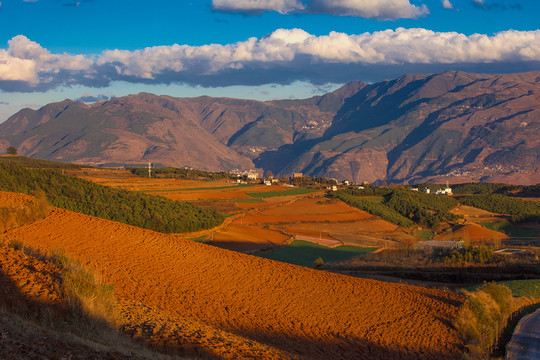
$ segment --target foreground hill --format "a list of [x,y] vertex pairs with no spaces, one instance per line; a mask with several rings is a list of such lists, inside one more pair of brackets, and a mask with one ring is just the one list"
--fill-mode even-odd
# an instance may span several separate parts
[[39,158],[96,165],[108,163],[133,164],[151,162],[174,166],[187,166],[209,170],[221,170],[258,168],[278,174],[301,172],[311,176],[335,177],[339,179],[402,182],[449,181],[454,182],[483,181],[528,184],[540,182],[539,164],[540,132],[540,72],[502,75],[487,75],[448,71],[436,74],[414,74],[373,84],[353,82],[331,93],[309,99],[261,102],[248,100],[203,97],[195,98],[177,98],[141,93],[90,105],[69,100],[48,105],[36,111],[25,108],[0,125],[0,147],[16,146],[21,154]]
[[[443,291],[349,277],[272,261],[188,241],[176,237],[54,208],[45,219],[8,231],[3,235],[7,242],[14,239],[44,252],[61,250],[98,272],[106,283],[114,284],[125,323],[124,330],[134,336],[168,346],[188,355],[202,355],[234,358],[385,359],[391,358],[416,359],[457,359],[461,357],[462,346],[452,323],[463,300],[461,296]],[[0,192],[0,201],[4,196],[13,197]]]

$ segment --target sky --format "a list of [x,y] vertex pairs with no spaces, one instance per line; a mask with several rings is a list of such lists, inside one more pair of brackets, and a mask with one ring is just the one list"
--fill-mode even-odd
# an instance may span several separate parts
[[263,100],[312,97],[331,91],[350,81],[375,82],[398,77],[407,73],[430,73],[448,70],[458,70],[480,73],[504,73],[540,70],[540,0],[186,0],[0,0],[0,123],[24,107],[36,109],[48,103],[70,99],[91,102],[142,92],[183,97],[207,95]]

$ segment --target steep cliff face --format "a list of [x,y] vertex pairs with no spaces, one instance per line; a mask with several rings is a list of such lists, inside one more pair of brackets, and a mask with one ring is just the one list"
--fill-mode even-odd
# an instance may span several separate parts
[[528,183],[540,183],[540,72],[503,75],[487,75],[448,71],[436,74],[411,74],[395,79],[373,84],[354,82],[326,95],[303,100],[259,101],[208,97],[190,98],[176,98],[143,93],[89,105],[68,100],[46,106],[36,111],[25,108],[0,125],[0,145],[17,147],[20,154],[39,158],[97,165],[106,163],[139,164],[149,161],[172,166],[189,166],[209,170],[247,169],[256,167],[278,173],[302,172],[309,175],[361,181],[418,182],[432,179],[456,181],[505,181]]

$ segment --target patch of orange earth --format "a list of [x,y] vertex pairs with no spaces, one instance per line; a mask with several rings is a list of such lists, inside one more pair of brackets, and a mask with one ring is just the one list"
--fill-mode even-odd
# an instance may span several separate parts
[[486,219],[493,218],[495,221],[502,217],[500,214],[493,213],[485,210],[469,206],[464,205],[460,205],[460,206],[456,208],[451,210],[451,213],[458,215],[461,215],[467,218],[481,218]]
[[275,245],[280,245],[287,242],[291,237],[279,231],[258,227],[243,225],[237,222],[229,225],[225,231],[221,232],[216,232],[213,237],[212,244],[219,247],[237,251],[243,251],[263,249]]
[[9,192],[0,191],[0,207],[14,208],[15,207],[27,205],[35,198],[29,195]]
[[[176,237],[54,208],[48,218],[4,233],[7,239],[17,239],[30,246],[46,251],[62,249],[101,274],[105,282],[115,284],[116,293],[123,302],[151,310],[134,314],[135,327],[140,326],[141,334],[166,343],[172,335],[182,340],[182,348],[199,347],[222,358],[284,358],[297,357],[313,359],[385,359],[392,358],[415,359],[460,359],[463,347],[451,324],[464,300],[462,296],[444,291],[349,277],[272,261],[188,241]],[[203,324],[197,333],[187,324]],[[163,328],[175,329],[170,331],[159,332]]]
[[383,220],[373,218],[359,221],[336,223],[331,222],[309,223],[285,224],[276,226],[276,227],[288,233],[299,233],[307,235],[312,235],[321,231],[328,234],[337,233],[357,235],[380,234],[389,234],[394,232],[399,229],[399,227]]
[[445,233],[439,234],[434,237],[434,240],[451,240],[458,239],[474,241],[497,240],[501,240],[509,238],[506,234],[491,230],[483,227],[479,225],[472,223],[468,223],[470,224],[459,225],[453,228],[450,233]]
[[318,222],[329,221],[336,222],[362,220],[363,219],[372,218],[372,215],[360,210],[351,207],[340,201],[326,201],[320,198],[304,198],[285,206],[269,208],[253,215],[246,216],[243,220],[245,224],[271,224],[284,223],[307,222]]
[[[7,360],[30,359],[69,359],[73,358],[84,359],[132,359],[141,357],[125,355],[106,345],[97,345],[91,341],[86,342],[77,337],[58,332],[59,329],[51,324],[65,324],[66,316],[69,312],[67,303],[61,290],[61,273],[64,271],[50,262],[37,259],[3,245],[0,238],[0,358]],[[0,196],[1,200],[6,200],[6,196]],[[37,325],[36,321],[44,325]]]

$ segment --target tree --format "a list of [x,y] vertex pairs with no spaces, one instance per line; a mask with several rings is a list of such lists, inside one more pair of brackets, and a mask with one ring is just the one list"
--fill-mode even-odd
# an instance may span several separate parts
[[15,147],[11,146],[9,147],[8,147],[6,151],[7,151],[7,154],[12,155],[17,155],[17,149]]
[[274,176],[273,172],[270,170],[269,169],[266,173],[266,177],[270,179],[272,179]]

